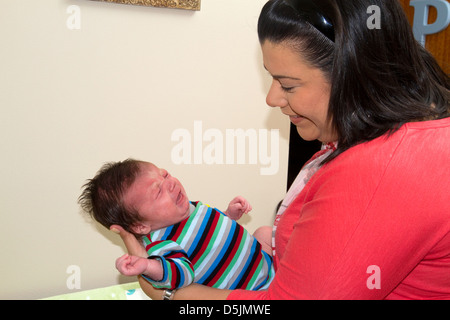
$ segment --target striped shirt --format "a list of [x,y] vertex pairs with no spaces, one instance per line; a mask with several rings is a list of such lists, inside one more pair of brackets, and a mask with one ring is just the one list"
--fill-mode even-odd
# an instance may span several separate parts
[[255,238],[239,224],[217,209],[208,206],[199,202],[191,202],[191,207],[193,211],[188,218],[169,227],[157,230],[144,237],[144,243],[150,259],[157,259],[161,261],[164,272],[162,281],[155,281],[143,275],[156,288],[176,289],[186,286],[194,282],[212,287],[223,289],[237,289],[258,290],[267,289],[274,276],[274,271],[272,257],[261,249],[261,246]]

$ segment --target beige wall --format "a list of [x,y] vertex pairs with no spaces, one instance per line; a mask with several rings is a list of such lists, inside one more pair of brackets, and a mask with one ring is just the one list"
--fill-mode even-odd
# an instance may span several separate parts
[[[231,198],[239,194],[248,198],[254,209],[250,217],[243,219],[243,224],[251,231],[272,221],[275,206],[285,192],[289,121],[265,105],[265,94],[271,81],[263,69],[256,32],[257,16],[265,0],[202,0],[202,9],[198,12],[172,9],[140,7],[81,0],[5,0],[0,2],[0,109],[0,175],[1,299],[33,299],[136,280],[120,276],[114,267],[114,260],[125,252],[117,237],[84,216],[76,203],[85,179],[91,178],[103,163],[133,157],[151,161],[167,169],[181,180],[192,200],[199,200],[224,209]],[[239,127],[255,135],[251,138],[261,145],[256,153],[248,146],[236,150],[234,165],[226,162],[226,157],[231,157],[226,148],[227,132],[238,132]],[[191,137],[192,164],[180,163],[176,153]],[[80,29],[72,29],[76,16],[69,8],[75,4],[80,11]],[[276,151],[270,152],[271,144],[265,141],[265,133],[274,135]],[[247,151],[257,160],[244,159],[244,164],[237,164],[237,158]],[[263,151],[268,148],[272,163],[264,164]],[[207,164],[216,156],[220,161],[221,153],[224,164]],[[80,289],[70,289],[74,279],[79,280]],[[221,138],[224,146],[219,148]],[[208,153],[212,149],[219,153]]]

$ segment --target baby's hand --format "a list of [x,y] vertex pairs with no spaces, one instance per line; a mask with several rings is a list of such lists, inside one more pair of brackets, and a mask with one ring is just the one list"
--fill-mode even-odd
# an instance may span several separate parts
[[126,276],[137,276],[143,274],[156,281],[161,281],[164,275],[164,271],[160,261],[153,259],[149,259],[141,257],[126,254],[116,260],[116,267],[118,271],[122,274]]
[[240,196],[238,196],[233,199],[230,203],[225,213],[227,216],[234,220],[237,220],[241,218],[244,213],[248,213],[253,209],[246,199]]
[[122,274],[126,276],[137,276],[144,273],[147,269],[148,263],[148,259],[130,255],[126,254],[116,260],[116,267],[118,271]]

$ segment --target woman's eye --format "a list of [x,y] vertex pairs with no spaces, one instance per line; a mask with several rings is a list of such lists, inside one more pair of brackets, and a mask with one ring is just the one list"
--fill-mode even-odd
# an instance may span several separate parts
[[290,91],[291,93],[294,88],[292,87],[287,87],[281,86],[281,89],[284,91],[289,93]]

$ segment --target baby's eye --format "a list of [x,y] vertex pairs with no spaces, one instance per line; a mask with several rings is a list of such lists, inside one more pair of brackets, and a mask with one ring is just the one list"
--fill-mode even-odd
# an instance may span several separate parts
[[154,193],[154,199],[158,199],[160,195],[162,190],[161,185],[160,183],[154,190],[153,195]]

